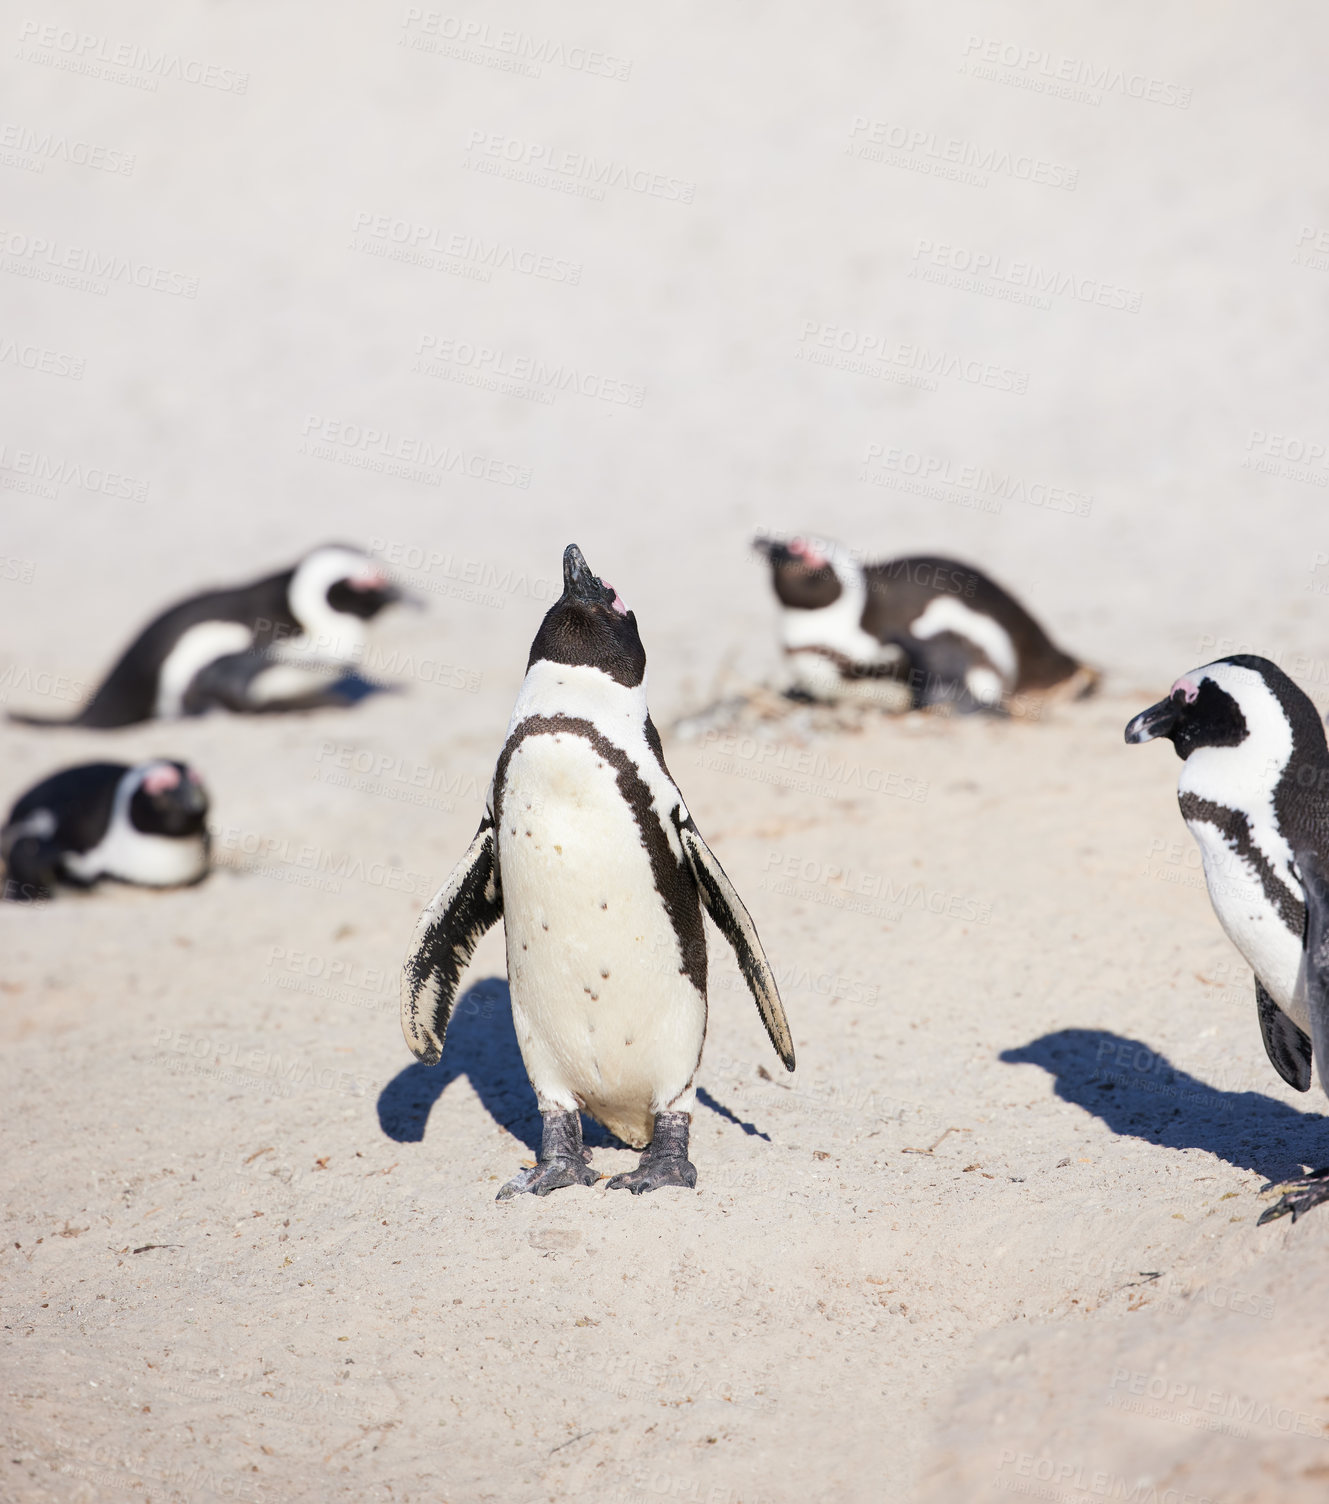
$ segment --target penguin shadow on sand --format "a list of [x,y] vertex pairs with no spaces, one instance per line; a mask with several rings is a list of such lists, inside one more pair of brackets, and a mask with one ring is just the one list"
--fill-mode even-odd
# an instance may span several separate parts
[[[423,1141],[431,1110],[452,1083],[464,1075],[494,1121],[536,1154],[541,1147],[542,1119],[520,1052],[513,1025],[508,984],[504,978],[492,977],[475,982],[458,1000],[450,1019],[442,1059],[432,1068],[414,1061],[389,1081],[378,1096],[377,1109],[381,1129],[388,1138],[404,1144]],[[703,1088],[698,1089],[698,1103],[749,1134],[770,1141],[753,1123],[745,1122]],[[585,1145],[592,1148],[627,1148],[594,1120],[583,1117]]]
[[1304,1112],[1255,1090],[1231,1091],[1213,1087],[1175,1066],[1148,1044],[1103,1030],[1070,1028],[1048,1033],[1019,1048],[1004,1050],[998,1058],[1006,1064],[1038,1065],[1054,1077],[1056,1095],[1101,1119],[1113,1133],[1173,1149],[1200,1149],[1276,1184],[1302,1174],[1303,1165],[1329,1163],[1329,1121],[1320,1113]]

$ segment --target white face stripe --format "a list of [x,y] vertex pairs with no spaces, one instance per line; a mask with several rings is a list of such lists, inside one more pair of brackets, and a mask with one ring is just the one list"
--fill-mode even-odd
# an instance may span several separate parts
[[65,854],[62,865],[74,876],[88,882],[102,876],[111,876],[147,886],[174,886],[195,880],[208,867],[203,835],[178,839],[139,831],[130,823],[129,804],[146,777],[166,764],[159,759],[134,766],[122,777],[116,789],[110,821],[101,842],[84,854]]
[[303,637],[278,644],[282,656],[314,656],[344,662],[351,662],[362,652],[367,636],[365,620],[348,613],[334,611],[327,601],[327,591],[339,580],[383,575],[380,566],[368,556],[353,550],[334,546],[317,549],[305,557],[296,568],[288,590],[288,601],[292,612],[303,629]]
[[830,545],[824,552],[841,587],[841,594],[831,605],[810,610],[782,606],[781,617],[782,644],[787,651],[813,646],[828,647],[858,665],[867,666],[891,660],[883,654],[898,653],[896,648],[887,649],[861,625],[867,598],[866,576],[862,565],[836,545]]
[[[1256,670],[1218,662],[1183,676],[1196,687],[1209,678],[1237,702],[1249,732],[1237,746],[1195,748],[1182,766],[1178,791],[1246,814],[1253,843],[1265,854],[1275,875],[1300,899],[1303,890],[1290,869],[1294,855],[1279,826],[1274,805],[1274,792],[1293,751],[1293,731],[1280,702]],[[1226,846],[1216,828],[1204,822],[1187,822],[1204,858],[1212,904],[1230,938],[1255,966],[1266,965],[1262,978],[1281,1008],[1293,1006],[1286,990],[1289,964],[1283,924],[1255,918],[1268,907],[1253,873],[1248,892],[1241,870],[1245,865]],[[1271,946],[1278,950],[1281,960],[1261,960]],[[1290,936],[1293,952],[1300,954],[1300,941]]]
[[909,631],[915,638],[926,639],[946,632],[961,636],[979,648],[1010,684],[1018,679],[1018,657],[1009,634],[994,618],[950,597],[938,597],[910,624]]
[[222,657],[248,650],[253,644],[253,632],[242,623],[214,621],[199,623],[187,629],[175,643],[160,666],[154,713],[157,718],[173,718],[181,715],[184,696],[191,682],[203,668]]

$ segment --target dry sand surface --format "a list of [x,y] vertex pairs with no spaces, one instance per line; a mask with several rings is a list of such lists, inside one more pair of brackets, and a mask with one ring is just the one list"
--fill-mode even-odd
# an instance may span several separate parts
[[[369,668],[398,687],[349,711],[252,722],[217,717],[101,735],[0,726],[0,801],[71,761],[165,753],[195,761],[212,792],[219,870],[200,889],[156,895],[121,888],[3,912],[3,1500],[685,1502],[694,1504],[1035,1499],[1300,1504],[1329,1488],[1326,1211],[1256,1229],[1262,1181],[1329,1160],[1323,1097],[1292,1093],[1263,1059],[1248,970],[1217,929],[1175,801],[1171,750],[1123,746],[1122,725],[1188,667],[1244,646],[1278,658],[1324,709],[1329,580],[1321,518],[1326,444],[1325,18],[1317,7],[964,5],[714,8],[261,6],[94,4],[7,8],[3,136],[0,694],[7,706],[66,712],[147,614],[188,590],[277,568],[328,538],[376,547],[430,603],[381,622]],[[494,1203],[539,1130],[509,1016],[499,933],[480,947],[439,1068],[413,1065],[398,1031],[395,976],[417,914],[473,832],[529,644],[571,539],[638,612],[661,727],[780,672],[769,586],[746,546],[758,528],[818,530],[881,554],[941,550],[987,566],[1107,676],[1102,695],[1034,722],[791,715],[762,729],[665,738],[668,759],[700,827],[752,909],[786,998],[800,1069],[785,1077],[719,937],[694,1142],[698,1189],[629,1199],[599,1187]],[[634,1158],[597,1138],[596,1166],[612,1174]]]

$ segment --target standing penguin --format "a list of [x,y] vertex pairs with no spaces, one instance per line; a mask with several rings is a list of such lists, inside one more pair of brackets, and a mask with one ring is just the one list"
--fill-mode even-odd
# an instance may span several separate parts
[[770,560],[773,586],[781,605],[781,641],[797,686],[817,699],[867,698],[895,711],[946,703],[963,710],[1007,708],[1016,713],[1036,714],[1045,698],[1081,698],[1097,687],[1098,674],[1058,648],[1019,602],[981,571],[952,559],[919,555],[866,565],[838,544],[757,539],[753,545]]
[[86,889],[104,877],[151,887],[183,886],[201,880],[209,868],[208,799],[197,774],[182,762],[156,759],[131,767],[116,763],[87,764],[66,769],[43,780],[17,801],[0,831],[0,856],[6,864],[3,898],[22,901],[49,898],[58,882]]
[[483,932],[503,918],[515,1031],[544,1122],[539,1162],[503,1185],[499,1199],[597,1181],[581,1141],[580,1110],[643,1153],[638,1167],[608,1182],[637,1194],[667,1186],[695,1186],[696,1170],[687,1158],[690,1120],[707,1019],[707,960],[702,904],[732,946],[774,1047],[788,1071],[794,1069],[793,1043],[773,977],[745,907],[694,825],[667,768],[646,701],[645,658],[635,619],[612,588],[593,575],[575,544],[564,551],[564,591],[537,631],[480,826],[470,848],[418,922],[402,979],[402,1025],[407,1044],[426,1065],[437,1063],[462,972]]
[[294,567],[243,586],[213,590],[188,598],[160,614],[141,630],[81,712],[65,721],[11,712],[10,719],[25,724],[107,728],[201,713],[213,707],[252,713],[348,703],[330,688],[360,660],[367,642],[366,623],[402,595],[374,560],[354,549],[333,544],[312,551]]
[[[1239,655],[1217,660],[1176,680],[1167,698],[1133,717],[1124,731],[1128,744],[1166,736],[1184,762],[1177,789],[1181,813],[1200,849],[1211,902],[1221,927],[1254,970],[1258,1019],[1267,1056],[1281,1077],[1298,1091],[1308,1091],[1315,1059],[1322,1088],[1329,1093],[1329,755],[1323,726],[1311,701],[1275,664],[1259,656]],[[1261,1224],[1291,1211],[1293,1218],[1329,1197],[1329,1168],[1286,1183],[1296,1187],[1260,1217]]]

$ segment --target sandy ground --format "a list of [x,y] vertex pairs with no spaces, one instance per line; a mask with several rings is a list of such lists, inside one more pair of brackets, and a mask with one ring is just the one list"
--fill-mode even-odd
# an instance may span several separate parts
[[[3,1498],[26,1501],[742,1501],[1322,1501],[1329,1476],[1327,1352],[1318,1324],[1329,1213],[1256,1229],[1262,1181],[1329,1159],[1322,1097],[1291,1093],[1263,1060],[1248,971],[1217,930],[1175,802],[1171,751],[1123,747],[1123,722],[1193,664],[1245,646],[1277,658],[1325,708],[1329,550],[1316,551],[1329,436],[1322,348],[1329,248],[1321,12],[1184,5],[1074,15],[1055,5],[772,7],[757,20],[693,5],[638,18],[606,5],[443,9],[9,6],[2,147],[0,702],[63,713],[148,613],[189,589],[278,567],[327,538],[374,546],[431,604],[383,621],[368,668],[397,687],[344,714],[154,726],[101,736],[0,727],[0,801],[68,761],[167,753],[195,761],[212,790],[219,869],[200,889],[158,896],[122,889],[0,914],[4,1049]],[[661,727],[779,671],[768,586],[745,546],[758,529],[815,529],[879,553],[944,550],[989,567],[1107,676],[1101,697],[1031,724],[872,716],[851,727],[666,737],[666,752],[700,827],[751,906],[784,991],[800,1065],[784,1078],[719,938],[694,1146],[698,1190],[631,1199],[592,1189],[496,1206],[493,1192],[531,1154],[538,1125],[511,1031],[499,934],[483,942],[439,1069],[414,1066],[398,1033],[395,975],[417,913],[468,841],[563,544],[573,539],[639,614]],[[601,1170],[633,1162],[598,1138]]]

